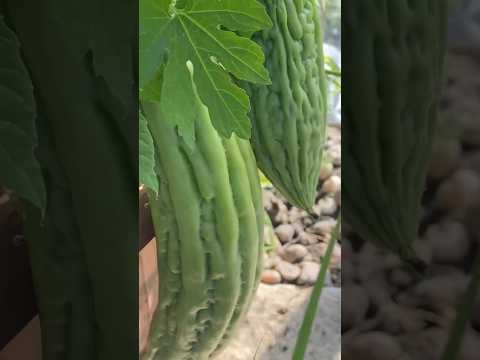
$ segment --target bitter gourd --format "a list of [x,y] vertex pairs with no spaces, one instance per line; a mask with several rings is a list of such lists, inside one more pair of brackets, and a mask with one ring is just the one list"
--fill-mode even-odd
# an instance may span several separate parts
[[[131,120],[137,120],[138,108],[130,109],[127,102],[110,101],[105,91],[111,87],[103,71],[112,58],[119,58],[115,63],[115,83],[122,82],[122,87],[134,85],[133,57],[120,55],[117,50],[134,52],[138,29],[130,19],[132,2],[119,2],[72,1],[68,2],[16,0],[4,0],[9,23],[16,33],[22,46],[22,57],[29,71],[35,90],[37,104],[41,104],[43,112],[55,150],[58,162],[68,183],[71,208],[77,226],[78,244],[87,267],[82,275],[88,279],[93,303],[91,312],[75,311],[75,315],[88,320],[93,313],[94,321],[92,332],[85,335],[93,335],[95,360],[138,358],[138,174],[138,166],[130,161],[138,158],[138,148],[130,148],[127,143],[138,143],[122,137],[132,126]],[[102,45],[102,51],[89,50],[96,33],[82,27],[86,20],[97,33],[110,34],[119,22],[126,25],[119,30],[122,36],[109,37]],[[79,358],[88,359],[93,357],[69,347],[67,359]],[[98,174],[108,174],[108,184],[100,187]],[[113,8],[117,9],[111,19],[107,10]],[[136,98],[137,90],[131,87],[131,97]],[[75,342],[79,345],[81,339],[77,332]],[[128,29],[132,29],[131,37],[124,34]],[[107,86],[102,86],[102,77],[106,79]],[[129,132],[130,136],[137,138],[136,133]],[[62,358],[58,353],[54,359]],[[71,278],[72,285],[77,281]]]
[[[36,299],[41,323],[42,356],[43,360],[60,359],[79,360],[95,358],[95,328],[92,296],[84,258],[77,240],[77,229],[73,224],[70,197],[64,176],[53,151],[51,141],[45,128],[45,120],[41,115],[34,96],[34,90],[29,74],[21,56],[20,43],[14,31],[8,26],[0,4],[0,161],[4,170],[0,177],[24,200],[22,208],[26,218],[23,223],[33,275]],[[17,164],[24,169],[23,173],[16,169]],[[33,195],[44,193],[45,198]],[[14,153],[8,153],[8,149],[15,149]],[[37,160],[41,160],[42,166],[38,165]]]
[[148,348],[142,358],[168,360],[209,359],[214,351],[224,342],[246,310],[259,283],[263,242],[263,211],[260,183],[252,149],[248,141],[233,136],[229,139],[221,138],[212,125],[207,109],[197,97],[195,101],[199,114],[195,124],[196,139],[193,147],[186,144],[175,128],[168,125],[157,103],[144,103],[143,108],[156,146],[156,161],[160,185],[158,195],[149,191],[149,201],[156,234],[159,279],[159,301],[151,326]]
[[344,47],[342,70],[344,99],[342,132],[343,174],[346,179],[342,191],[344,199],[343,208],[347,222],[351,224],[359,235],[412,261],[414,257],[411,244],[416,239],[420,212],[420,203],[425,184],[427,166],[437,114],[437,108],[442,81],[442,73],[445,49],[445,34],[447,5],[445,0],[412,1],[404,0],[381,0],[349,1],[342,15],[342,41],[349,45]]
[[264,86],[244,84],[250,96],[252,127],[252,143],[259,167],[277,189],[293,204],[308,210],[312,207],[314,203],[322,158],[326,123],[327,98],[323,51],[323,37],[318,8],[317,0],[263,0],[274,27],[252,35],[254,39],[264,48],[266,59],[266,66],[270,73],[272,85]]

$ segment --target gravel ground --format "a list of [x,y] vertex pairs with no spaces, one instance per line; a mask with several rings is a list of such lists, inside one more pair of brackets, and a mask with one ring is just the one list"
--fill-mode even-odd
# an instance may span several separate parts
[[[326,145],[326,160],[321,170],[316,203],[311,214],[292,206],[273,188],[264,188],[264,205],[270,217],[276,235],[270,237],[270,243],[266,245],[269,250],[265,258],[265,270],[262,277],[262,282],[268,284],[289,283],[304,286],[313,286],[319,272],[321,262],[323,258],[340,210],[341,202],[341,131],[339,127],[331,126],[327,130],[328,135]],[[341,281],[340,277],[341,255],[341,244],[337,243],[334,249],[331,261],[330,273],[327,282],[331,285],[339,286]]]

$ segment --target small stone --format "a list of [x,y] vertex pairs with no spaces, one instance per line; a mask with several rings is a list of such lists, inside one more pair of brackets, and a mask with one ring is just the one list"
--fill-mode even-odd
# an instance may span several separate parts
[[307,226],[307,227],[313,224],[313,219],[310,217],[306,217],[302,219],[303,225]]
[[431,245],[425,242],[421,241],[420,242],[418,238],[413,244],[413,249],[418,258],[423,261],[427,264],[430,264],[432,261],[432,251],[430,246]]
[[340,267],[341,263],[341,248],[339,244],[337,243],[336,243],[333,249],[331,257],[330,266],[332,268],[336,268]]
[[365,317],[369,306],[370,300],[367,292],[364,287],[354,284],[347,284],[342,287],[342,296],[345,300],[342,304],[342,310],[341,323],[342,331],[347,331],[360,323]]
[[335,193],[334,198],[336,202],[339,207],[341,206],[341,190],[340,190]]
[[[317,244],[309,246],[308,249],[312,255],[315,261],[319,261],[324,258],[328,247],[328,243],[322,242]],[[336,243],[333,248],[330,260],[330,268],[336,268],[340,267],[341,263],[341,249],[340,244]]]
[[280,246],[276,249],[277,255],[278,256],[281,258],[283,258],[285,250],[284,246]]
[[452,220],[445,220],[439,223],[431,225],[426,231],[425,238],[430,244],[432,252],[432,257],[434,262],[455,264],[463,261],[470,249],[470,241],[468,232],[462,223]]
[[301,234],[303,231],[304,233],[305,225],[303,222],[299,221],[292,224],[293,228],[294,228],[296,233]]
[[337,127],[333,126],[328,126],[326,131],[327,133],[327,138],[334,144],[340,144],[341,142],[341,129]]
[[321,242],[322,243],[315,244],[308,247],[308,249],[310,253],[316,261],[320,261],[321,257],[322,259],[326,250],[326,246],[327,246],[325,243]]
[[341,179],[338,175],[334,175],[325,180],[325,181],[322,186],[322,191],[326,193],[330,193],[334,194],[335,193],[341,189]]
[[462,166],[463,168],[472,170],[480,174],[480,151],[476,151],[466,156],[462,159]]
[[284,247],[284,251],[282,255],[283,259],[291,263],[295,263],[300,261],[308,254],[308,250],[307,249],[304,245],[298,244],[295,244]]
[[278,257],[280,256],[274,255],[276,256],[271,256],[266,258],[263,263],[264,270],[265,269],[271,269],[275,268],[280,258]]
[[275,232],[277,236],[281,243],[285,243],[290,242],[293,238],[295,231],[294,227],[292,225],[288,224],[282,224],[275,228]]
[[301,263],[301,273],[298,279],[297,278],[297,283],[300,285],[309,285],[307,286],[313,285],[316,281],[320,270],[320,266],[318,263],[309,261],[305,261]]
[[[343,284],[353,283],[355,281],[356,277],[356,269],[351,260],[344,260],[343,262],[341,271],[342,271],[341,277],[342,283]],[[348,258],[349,257],[345,258],[348,259]]]
[[440,185],[436,195],[437,206],[444,210],[462,209],[474,204],[480,200],[480,175],[474,171],[469,169],[461,169],[454,173],[451,177],[447,179]]
[[316,234],[323,235],[327,234],[332,232],[337,222],[333,219],[325,219],[317,222],[311,227],[312,232]]
[[332,174],[333,170],[333,164],[330,162],[324,162],[321,167],[319,179],[322,181],[324,181],[329,178]]
[[289,220],[289,215],[287,209],[285,208],[284,210],[278,211],[274,218],[275,222],[280,224],[287,223]]
[[403,289],[407,287],[412,284],[413,279],[410,273],[408,273],[405,269],[399,268],[395,268],[390,272],[389,277],[389,282],[393,285],[399,288]]
[[268,284],[273,285],[278,284],[282,281],[282,277],[280,273],[276,270],[264,270],[261,277],[261,282],[265,284]]
[[[388,333],[377,331],[373,332],[361,333],[350,338],[348,342],[342,342],[342,355],[344,360],[385,360],[412,359],[406,355],[403,349],[395,337],[388,334]],[[342,303],[342,315],[343,313],[343,301]]]
[[458,139],[447,139],[449,140],[440,141],[436,142],[433,146],[432,153],[430,160],[428,172],[428,176],[433,179],[440,179],[446,176],[452,172],[458,166],[460,162],[462,149]]
[[318,205],[320,208],[320,214],[324,216],[330,216],[336,213],[337,209],[338,209],[337,204],[334,198],[327,196],[328,197],[321,198],[318,203]]
[[340,166],[341,164],[341,147],[337,145],[337,146],[331,148],[329,152],[330,157],[331,155],[333,165],[336,166]]
[[304,261],[314,261],[314,259],[311,253],[309,253],[304,257]]
[[4,192],[0,194],[0,205],[3,205],[9,202],[10,200],[10,195],[6,192]]
[[301,232],[298,238],[298,239],[301,244],[306,246],[315,244],[319,241],[318,236],[305,232]]
[[299,267],[298,266],[285,261],[280,261],[276,268],[276,269],[282,276],[284,280],[291,282],[296,280],[300,275],[301,271]]

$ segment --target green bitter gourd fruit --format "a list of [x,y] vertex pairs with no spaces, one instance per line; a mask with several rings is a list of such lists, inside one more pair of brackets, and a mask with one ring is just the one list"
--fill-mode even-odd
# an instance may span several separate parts
[[342,130],[343,174],[346,179],[342,191],[344,199],[343,208],[346,220],[360,236],[394,252],[420,266],[413,253],[412,244],[417,236],[421,199],[425,184],[427,164],[433,136],[441,87],[445,47],[445,34],[447,5],[445,0],[414,1],[402,0],[384,1],[366,0],[349,2],[342,15],[342,41],[349,45],[344,47],[342,74],[345,85],[343,89],[344,94]]
[[294,205],[310,210],[314,204],[322,159],[325,135],[327,103],[326,80],[324,71],[323,36],[317,0],[263,0],[274,27],[252,36],[264,48],[266,59],[266,66],[270,73],[272,84],[268,86],[244,84],[251,101],[252,143],[259,167],[277,189]]
[[175,128],[169,126],[156,103],[144,103],[143,108],[156,146],[156,162],[160,185],[158,194],[149,191],[149,201],[156,234],[159,278],[159,302],[151,325],[148,348],[142,358],[169,360],[207,359],[224,344],[245,312],[259,283],[263,243],[263,212],[260,182],[252,149],[248,141],[233,136],[229,139],[221,138],[211,123],[207,108],[196,97],[199,114],[195,123],[196,139],[193,147],[186,144]]

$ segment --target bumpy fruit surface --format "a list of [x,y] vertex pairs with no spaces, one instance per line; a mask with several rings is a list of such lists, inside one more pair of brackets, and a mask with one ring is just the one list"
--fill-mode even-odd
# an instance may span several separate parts
[[342,42],[349,45],[344,47],[342,70],[343,94],[342,115],[342,170],[345,181],[342,189],[344,218],[363,237],[408,258],[412,256],[411,244],[416,239],[421,209],[420,205],[425,186],[427,165],[436,122],[445,50],[446,0],[411,1],[403,0],[382,1],[381,0],[349,1],[342,15]]
[[193,359],[198,360],[207,359],[224,344],[247,309],[259,282],[262,255],[264,217],[260,183],[253,152],[248,141],[233,136],[229,139],[222,139],[212,126],[207,109],[196,100],[200,112],[195,124],[196,138],[193,148],[186,144],[176,130],[167,124],[158,106],[154,104],[145,104],[144,109],[155,141],[160,187],[158,195],[150,193],[149,199],[156,235],[158,252],[159,290],[159,301],[150,330],[149,348],[144,359],[181,360]]
[[320,22],[317,0],[263,0],[273,24],[272,28],[254,35],[254,39],[263,47],[266,57],[266,66],[270,73],[272,84],[268,86],[245,85],[251,100],[251,116],[253,128],[252,143],[259,167],[277,189],[294,205],[309,210],[314,204],[322,159],[325,134],[327,102],[323,52],[323,35]]

